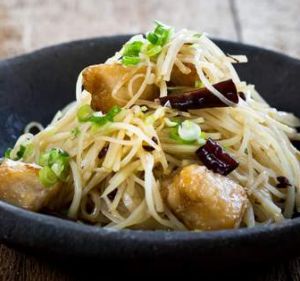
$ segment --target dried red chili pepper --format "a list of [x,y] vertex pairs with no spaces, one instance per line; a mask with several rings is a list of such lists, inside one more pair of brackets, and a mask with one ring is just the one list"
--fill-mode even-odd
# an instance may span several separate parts
[[238,167],[239,163],[234,159],[226,152],[223,149],[218,143],[209,138],[205,144],[196,151],[196,153],[199,158],[206,167],[216,173],[218,173],[225,176],[229,174],[231,172]]
[[[201,88],[194,91],[190,91],[185,93],[180,94],[168,95],[169,96],[159,98],[160,104],[165,105],[168,101],[171,107],[178,109],[182,111],[186,111],[190,109],[197,109],[219,107],[228,107],[228,105],[226,104],[213,94],[206,88]],[[213,85],[215,89],[217,89],[222,95],[233,103],[237,104],[239,100],[239,96],[237,90],[233,81],[231,80],[227,80]]]
[[286,177],[282,176],[278,176],[277,178],[278,184],[275,186],[278,188],[285,188],[292,185],[290,183],[289,181]]

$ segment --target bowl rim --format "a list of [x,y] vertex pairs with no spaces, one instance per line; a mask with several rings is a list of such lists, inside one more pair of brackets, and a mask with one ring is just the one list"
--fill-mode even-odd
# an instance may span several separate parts
[[[37,213],[12,205],[3,201],[0,201],[0,209],[18,216],[22,219],[31,221],[41,226],[43,225],[59,227],[65,230],[73,230],[77,232],[93,234],[98,235],[98,234],[111,235],[119,235],[124,238],[127,237],[131,237],[138,240],[142,238],[143,241],[146,236],[146,240],[149,240],[157,242],[167,239],[168,241],[175,233],[177,241],[182,241],[194,239],[203,239],[206,241],[214,240],[218,238],[226,239],[231,238],[244,238],[251,237],[258,234],[263,234],[271,231],[275,234],[287,230],[291,230],[295,227],[300,227],[300,217],[292,219],[286,219],[280,223],[274,223],[248,228],[229,229],[212,231],[188,231],[174,230],[170,231],[164,230],[142,230],[122,229],[120,230],[111,228],[99,227],[70,220],[42,213]],[[145,237],[141,237],[141,235],[145,234]]]

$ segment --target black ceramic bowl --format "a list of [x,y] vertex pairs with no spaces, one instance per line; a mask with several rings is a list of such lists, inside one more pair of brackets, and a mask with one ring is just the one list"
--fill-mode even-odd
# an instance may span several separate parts
[[[46,215],[34,213],[0,202],[0,238],[4,243],[52,255],[79,258],[174,258],[183,260],[188,258],[202,260],[207,264],[211,262],[222,262],[263,260],[280,255],[291,255],[300,252],[300,219],[289,220],[281,224],[245,229],[210,232],[135,231],[129,230],[116,231],[89,226]],[[34,120],[47,124],[55,112],[71,101],[75,99],[75,84],[78,73],[86,66],[102,62],[113,54],[127,40],[129,36],[115,36],[74,42],[44,49],[30,54],[0,62],[0,154],[13,143],[29,121]],[[274,52],[241,44],[216,40],[222,49],[232,54],[247,54],[250,63],[237,66],[241,78],[256,85],[259,91],[271,105],[300,115],[300,78],[300,61]]]

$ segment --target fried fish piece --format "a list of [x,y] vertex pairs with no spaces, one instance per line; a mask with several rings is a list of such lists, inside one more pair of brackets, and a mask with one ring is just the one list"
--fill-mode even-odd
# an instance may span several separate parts
[[0,199],[17,206],[33,211],[38,211],[43,208],[53,206],[58,202],[53,203],[54,199],[59,193],[62,187],[63,183],[58,183],[51,187],[45,187],[39,182],[38,174],[41,167],[35,165],[13,160],[5,159],[3,163],[0,166]]
[[164,200],[174,213],[189,229],[210,230],[228,229],[238,227],[241,221],[248,202],[247,196],[243,187],[237,184],[228,178],[212,172],[203,166],[193,164],[182,168],[173,178],[166,181],[164,185],[163,194]]
[[[138,91],[142,83],[144,78],[142,75],[146,73],[146,67],[126,67],[120,64],[100,64],[87,67],[83,72],[83,86],[92,96],[92,101],[91,105],[94,110],[106,112],[115,105],[124,106],[130,99],[128,91],[128,84],[133,75],[140,75],[132,84],[132,88],[134,93]],[[152,84],[146,86],[140,99],[153,100],[159,96],[159,89],[156,85]],[[117,85],[121,85],[116,94],[116,96],[113,96],[113,90]]]

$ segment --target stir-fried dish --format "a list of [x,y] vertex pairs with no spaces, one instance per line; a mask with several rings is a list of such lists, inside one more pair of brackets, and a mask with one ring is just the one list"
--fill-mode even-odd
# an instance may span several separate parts
[[[280,222],[293,216],[300,208],[300,172],[299,151],[292,145],[291,140],[300,140],[296,127],[300,125],[299,119],[292,114],[279,111],[267,104],[252,86],[241,80],[232,65],[247,62],[246,56],[225,54],[204,34],[184,29],[177,31],[157,21],[154,30],[144,35],[134,36],[113,56],[104,63],[86,67],[79,75],[76,87],[76,100],[57,113],[50,124],[44,128],[37,122],[29,123],[13,148],[6,151],[0,166],[0,199],[31,211],[49,213],[103,227],[121,229],[214,230],[247,227]],[[36,127],[41,131],[35,135],[30,132]]]

